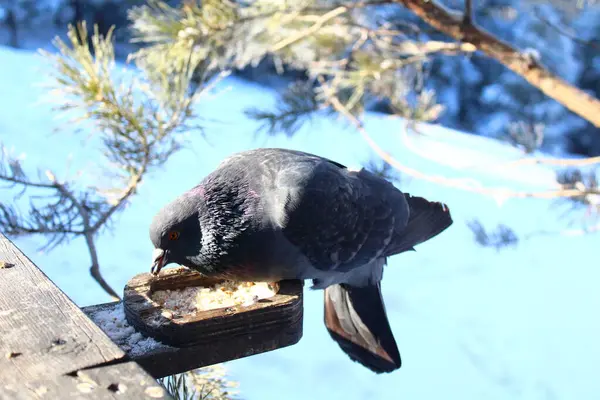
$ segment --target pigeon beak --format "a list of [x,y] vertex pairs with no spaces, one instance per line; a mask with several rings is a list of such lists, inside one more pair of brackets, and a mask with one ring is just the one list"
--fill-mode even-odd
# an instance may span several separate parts
[[167,261],[167,256],[168,252],[164,250],[159,248],[155,248],[152,255],[152,260],[153,260],[151,269],[151,273],[154,275],[158,275],[161,269],[166,265]]

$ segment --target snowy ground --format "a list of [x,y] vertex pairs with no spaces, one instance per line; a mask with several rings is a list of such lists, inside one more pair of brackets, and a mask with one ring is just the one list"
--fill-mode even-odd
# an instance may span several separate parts
[[[597,318],[600,300],[597,284],[600,274],[596,264],[598,236],[537,236],[502,251],[478,247],[465,221],[478,217],[488,228],[503,222],[521,236],[539,230],[559,231],[567,224],[545,200],[513,200],[500,204],[494,199],[404,178],[400,185],[403,190],[449,204],[456,223],[439,237],[417,248],[417,252],[392,257],[383,280],[384,297],[403,360],[403,367],[395,373],[378,376],[350,361],[329,337],[323,325],[322,292],[306,291],[304,337],[298,345],[226,364],[233,379],[241,381],[241,393],[248,399],[380,399],[600,399],[600,380],[597,373],[600,360],[600,324]],[[345,123],[318,119],[292,139],[254,137],[255,123],[244,118],[243,109],[252,105],[271,106],[275,98],[267,90],[230,78],[217,89],[230,89],[201,103],[202,115],[208,117],[208,143],[197,133],[190,132],[191,148],[174,156],[165,169],[148,176],[129,208],[119,216],[114,232],[104,234],[99,241],[100,260],[106,278],[115,288],[121,288],[133,274],[149,271],[152,248],[147,232],[152,215],[165,203],[195,184],[224,157],[234,152],[260,146],[280,146],[316,153],[352,166],[367,162],[373,155],[358,135]],[[66,172],[65,160],[70,160],[72,170],[89,165],[97,158],[86,135],[50,134],[57,122],[46,106],[34,104],[42,90],[35,85],[43,75],[44,62],[30,53],[0,49],[0,94],[0,140],[17,154],[25,151],[27,165],[53,169],[60,176]],[[401,122],[370,114],[365,125],[379,144],[390,150],[401,162],[433,174],[462,177],[467,166],[477,170],[475,178],[485,185],[524,188],[532,184],[539,190],[552,185],[552,172],[538,166],[511,169],[490,167],[520,157],[514,149],[488,140],[432,126],[422,128],[429,135],[414,141],[411,151],[400,142]],[[36,252],[41,238],[21,238],[15,241],[80,307],[109,300],[89,276],[87,251],[81,239],[46,254]],[[444,164],[437,164],[428,157],[443,156]],[[1,193],[0,200],[9,201],[8,193]]]

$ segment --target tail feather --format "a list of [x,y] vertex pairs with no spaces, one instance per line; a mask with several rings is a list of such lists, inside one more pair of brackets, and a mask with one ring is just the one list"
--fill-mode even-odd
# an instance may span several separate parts
[[[386,313],[379,282],[363,287],[353,286],[345,283],[328,286],[325,290],[325,324],[330,335],[350,358],[377,373],[391,372],[401,367],[401,358]],[[449,227],[453,222],[448,208],[444,204],[405,194],[410,210],[409,220],[405,229],[394,238],[383,255],[385,257],[411,250],[417,245],[434,237]]]
[[393,240],[391,245],[386,251],[386,256],[389,256],[410,250],[414,250],[414,246],[424,242],[436,236],[452,225],[453,221],[449,209],[445,204],[437,202],[431,202],[421,197],[415,197],[405,192],[405,197],[408,203],[410,211],[410,216],[406,227],[399,237]]
[[376,373],[391,372],[401,367],[401,358],[386,313],[380,289],[380,282],[364,287],[356,287],[345,284],[338,284],[330,286],[325,289],[325,324],[331,336],[352,360],[358,362]]

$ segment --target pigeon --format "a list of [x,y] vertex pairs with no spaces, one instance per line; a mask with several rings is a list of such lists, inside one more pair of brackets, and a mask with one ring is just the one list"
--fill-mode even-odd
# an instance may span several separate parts
[[310,153],[278,148],[260,148],[230,155],[197,185],[162,208],[154,217],[150,226],[150,238],[154,246],[151,272],[156,275],[167,264],[176,263],[208,276],[239,281],[277,281],[291,279],[312,280],[312,289],[324,289],[324,323],[331,337],[351,359],[376,373],[388,373],[401,368],[401,357],[387,317],[381,290],[381,282],[387,257],[412,250],[415,246],[439,234],[453,223],[447,205],[402,192],[387,180],[364,169],[352,170],[337,162]]

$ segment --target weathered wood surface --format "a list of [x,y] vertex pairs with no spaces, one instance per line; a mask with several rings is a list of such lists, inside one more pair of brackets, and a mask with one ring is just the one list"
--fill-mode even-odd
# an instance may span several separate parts
[[[98,376],[102,375],[102,365],[109,363],[122,362],[126,361],[126,354],[115,344],[40,270],[10,241],[0,233],[0,396],[4,398],[15,398],[7,391],[34,382],[46,382],[46,386],[51,387],[51,382],[63,382],[68,375],[84,369],[98,367]],[[132,371],[151,380],[152,378],[139,367],[132,366]],[[69,399],[68,395],[61,395],[61,399]]]
[[[155,290],[177,289],[201,284],[207,286],[216,282],[186,269],[174,268],[163,271],[159,277],[155,277],[150,274],[141,274],[131,279],[125,290],[123,306],[129,323],[145,336],[151,337],[160,341],[162,345],[147,350],[142,353],[125,348],[130,357],[156,378],[278,349],[297,343],[302,337],[303,303],[303,285],[301,281],[283,281],[279,283],[279,291],[275,296],[246,307],[240,306],[206,311],[171,319],[161,315],[162,308],[149,298]],[[113,309],[122,305],[116,302],[86,307],[82,310],[93,318],[96,313]],[[117,344],[126,345],[128,341],[125,337]]]
[[166,391],[134,362],[128,362],[83,370],[71,374],[55,376],[39,380],[5,385],[0,395],[0,399],[22,400],[39,399],[87,399],[101,400],[116,399],[172,399]]

